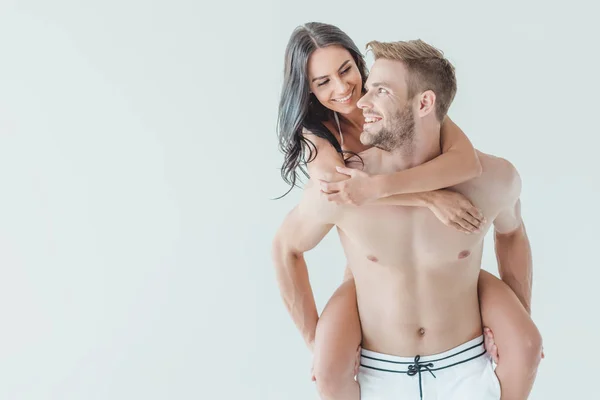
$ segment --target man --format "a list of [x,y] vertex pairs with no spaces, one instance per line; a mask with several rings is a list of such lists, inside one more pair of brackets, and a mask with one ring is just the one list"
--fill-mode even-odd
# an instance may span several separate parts
[[[467,235],[441,224],[428,210],[416,207],[335,205],[325,200],[315,182],[308,182],[300,205],[286,218],[275,242],[282,260],[297,258],[318,244],[335,224],[337,228],[355,280],[363,338],[361,364],[358,376],[362,400],[407,398],[478,399],[500,399],[500,385],[484,348],[477,290],[484,236],[490,225],[486,224],[477,234]],[[440,154],[440,125],[456,93],[454,69],[438,50],[420,41],[390,43],[370,42],[375,61],[366,84],[367,93],[358,103],[367,120],[360,142],[374,147],[360,154],[364,162],[364,171],[371,174],[382,174],[408,168],[427,162]],[[519,207],[520,179],[514,167],[505,160],[479,153],[483,171],[480,177],[453,187],[478,206],[499,234],[511,232],[521,226]],[[286,296],[293,298],[304,289],[286,280],[285,270],[294,264],[283,262],[278,267]],[[515,284],[518,298],[528,298],[529,292],[520,292]],[[504,247],[497,252],[511,251]]]

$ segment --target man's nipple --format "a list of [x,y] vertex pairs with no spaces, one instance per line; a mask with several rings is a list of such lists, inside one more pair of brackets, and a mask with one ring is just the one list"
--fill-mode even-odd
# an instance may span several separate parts
[[468,257],[469,255],[470,257],[471,252],[467,250],[463,250],[465,251],[460,252],[458,256],[458,259],[463,259]]

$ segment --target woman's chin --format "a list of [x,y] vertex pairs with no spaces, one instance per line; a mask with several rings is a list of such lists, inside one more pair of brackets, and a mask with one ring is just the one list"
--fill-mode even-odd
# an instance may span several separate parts
[[357,108],[357,101],[352,100],[347,103],[330,102],[331,107],[329,108],[332,110],[338,113],[343,114],[349,114],[356,110]]
[[363,131],[360,135],[360,141],[362,145],[368,146],[372,145],[372,140],[371,142],[372,136],[372,135],[366,131]]

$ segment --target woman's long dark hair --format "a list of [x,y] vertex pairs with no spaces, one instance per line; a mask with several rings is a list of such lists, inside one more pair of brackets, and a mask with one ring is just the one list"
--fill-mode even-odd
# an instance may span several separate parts
[[279,147],[285,156],[281,171],[282,179],[291,186],[287,193],[297,186],[298,170],[308,177],[305,165],[317,156],[317,150],[315,145],[302,134],[303,128],[317,136],[326,139],[340,154],[344,154],[337,139],[324,125],[323,121],[332,120],[333,112],[321,104],[310,90],[308,75],[308,61],[311,54],[317,49],[333,45],[342,46],[350,52],[362,76],[362,90],[367,78],[367,70],[365,60],[355,44],[346,33],[333,25],[315,22],[311,22],[296,28],[292,34],[286,48],[284,78],[279,106],[277,126],[279,142]]

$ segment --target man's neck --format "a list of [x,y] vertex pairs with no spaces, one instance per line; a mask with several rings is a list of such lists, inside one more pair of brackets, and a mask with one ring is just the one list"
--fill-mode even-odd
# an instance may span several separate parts
[[425,119],[416,121],[414,137],[410,145],[404,145],[388,153],[384,159],[384,163],[390,170],[397,171],[412,168],[425,163],[435,158],[441,154],[440,133],[440,123],[435,119]]

